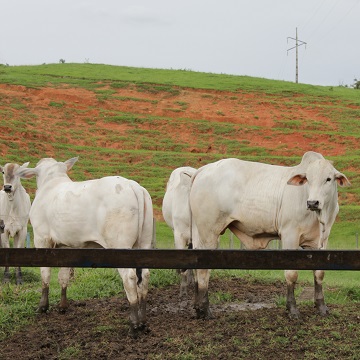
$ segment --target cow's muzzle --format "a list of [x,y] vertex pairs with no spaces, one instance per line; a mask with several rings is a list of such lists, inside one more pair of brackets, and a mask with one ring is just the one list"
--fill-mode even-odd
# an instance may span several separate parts
[[319,205],[320,205],[319,201],[315,200],[308,200],[307,203],[307,209],[309,210],[316,211],[314,210],[319,210]]
[[12,185],[4,185],[4,187],[3,187],[5,192],[7,193],[11,193],[12,189]]

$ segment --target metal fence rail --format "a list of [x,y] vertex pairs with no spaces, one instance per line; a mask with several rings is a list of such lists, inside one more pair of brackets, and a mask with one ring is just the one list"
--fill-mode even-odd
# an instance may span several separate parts
[[133,268],[168,269],[278,269],[309,270],[360,270],[360,250],[228,250],[169,250],[165,249],[147,250],[99,249],[11,249],[0,249],[0,266],[43,267],[41,266],[56,267],[105,268]]

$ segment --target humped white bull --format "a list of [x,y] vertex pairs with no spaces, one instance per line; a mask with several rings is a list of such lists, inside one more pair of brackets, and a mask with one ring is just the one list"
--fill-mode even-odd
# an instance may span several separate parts
[[[333,165],[320,154],[315,152],[306,152],[299,165],[292,167],[279,166],[236,159],[225,159],[203,166],[193,176],[193,181],[190,193],[190,204],[194,231],[193,242],[194,249],[217,249],[220,235],[228,228],[243,242],[247,249],[264,249],[270,240],[278,238],[282,240],[282,249],[326,249],[330,231],[339,210],[337,186],[346,186],[351,185],[345,175],[336,170]],[[195,309],[199,318],[210,318],[212,315],[209,307],[208,290],[210,271],[206,269],[197,269],[195,279]],[[295,284],[298,278],[298,271],[286,270],[285,275],[287,286],[287,300],[286,304],[290,317],[299,317],[294,294]],[[325,315],[329,312],[325,304],[322,286],[325,271],[315,270],[314,275],[315,290],[314,295],[315,305],[321,315]]]
[[[172,171],[166,186],[166,191],[163,199],[162,208],[162,213],[165,221],[169,227],[173,230],[175,249],[187,249],[191,244],[190,221],[189,194],[191,183],[191,176],[195,173],[196,169],[191,167],[185,166],[187,167],[180,167]],[[188,286],[192,281],[193,279],[191,270],[181,270],[180,273],[181,277],[180,292],[180,296],[186,295]]]
[[[71,180],[67,173],[79,158],[75,157],[64,162],[59,162],[51,158],[44,158],[39,161],[35,168],[20,169],[17,174],[22,178],[31,178],[36,176],[37,190],[30,213],[30,219],[34,233],[34,243],[36,248],[101,248],[144,249],[151,249],[153,229],[153,211],[151,198],[147,190],[134,181],[118,176],[110,176],[99,179],[76,182]],[[130,330],[132,335],[136,336],[138,332],[146,330],[146,301],[150,274],[148,269],[118,269],[130,306]],[[42,285],[42,295],[38,310],[40,312],[46,312],[50,306],[48,297],[51,268],[41,267]],[[66,311],[68,304],[66,294],[70,272],[70,268],[60,268],[58,279],[61,286],[61,299],[59,307],[59,311]]]
[[[0,170],[3,175],[3,179],[4,183],[3,188],[0,192],[0,219],[3,223],[3,232],[1,235],[1,248],[10,248],[10,238],[13,238],[14,244],[14,248],[24,248],[27,235],[27,227],[29,219],[29,213],[31,205],[30,197],[21,183],[20,177],[16,173],[17,170],[27,167],[29,163],[26,163],[21,166],[15,163],[8,163],[4,166],[0,166]],[[22,276],[21,267],[16,267],[16,282],[18,285],[23,283]],[[9,267],[5,267],[4,278],[4,282],[10,282],[10,276]]]

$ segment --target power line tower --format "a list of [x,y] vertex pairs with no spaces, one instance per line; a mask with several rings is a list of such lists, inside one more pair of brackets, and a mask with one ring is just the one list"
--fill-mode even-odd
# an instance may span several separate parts
[[289,37],[287,37],[287,42],[289,39],[294,40],[295,40],[295,46],[288,49],[287,52],[287,53],[291,50],[295,48],[296,48],[296,81],[294,82],[298,83],[298,47],[302,45],[305,45],[305,49],[307,43],[298,39],[298,35],[297,28],[296,26],[296,36],[295,38]]

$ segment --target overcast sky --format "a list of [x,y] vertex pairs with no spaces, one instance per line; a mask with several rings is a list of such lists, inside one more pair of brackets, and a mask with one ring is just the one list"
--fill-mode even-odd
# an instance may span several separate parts
[[188,70],[251,76],[291,81],[295,81],[296,49],[286,51],[295,45],[294,39],[298,27],[298,39],[308,44],[298,47],[299,57],[299,82],[320,85],[348,85],[353,83],[354,78],[360,79],[360,0],[162,0],[0,0],[0,63],[12,65],[33,65],[45,63],[58,63],[61,58],[68,62],[82,63],[86,62],[139,67]]

